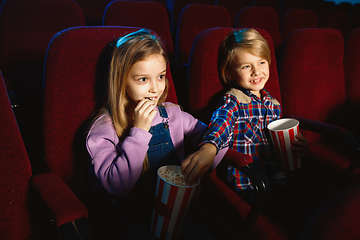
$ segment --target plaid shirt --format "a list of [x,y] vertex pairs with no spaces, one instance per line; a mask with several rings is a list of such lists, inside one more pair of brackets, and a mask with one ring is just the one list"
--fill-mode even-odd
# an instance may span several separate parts
[[[274,120],[280,118],[281,111],[281,107],[278,101],[270,96],[268,92],[264,89],[259,92],[264,98],[260,99],[249,91],[236,89],[232,88],[220,100],[220,107],[213,113],[208,130],[203,139],[203,143],[213,143],[219,149],[229,146],[239,152],[250,155],[253,159],[253,163],[256,164],[266,172],[271,171],[277,167],[272,160],[273,151],[270,144],[270,139],[267,135],[266,130],[267,125]],[[244,190],[252,188],[250,179],[240,171],[230,166],[227,173],[230,181],[235,179],[235,183],[238,190]]]

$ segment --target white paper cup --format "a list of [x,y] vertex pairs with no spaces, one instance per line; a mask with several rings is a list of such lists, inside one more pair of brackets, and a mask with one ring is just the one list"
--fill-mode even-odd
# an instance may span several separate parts
[[199,182],[192,186],[181,186],[168,182],[163,178],[159,175],[159,171],[164,170],[168,170],[176,172],[181,172],[181,166],[164,166],[158,169],[158,176],[154,204],[151,227],[153,234],[161,239],[177,239],[182,228],[182,226],[197,186]]
[[269,131],[271,136],[272,142],[275,148],[277,156],[280,158],[283,164],[284,170],[289,171],[298,170],[301,166],[301,158],[293,156],[291,148],[291,141],[295,140],[295,136],[299,134],[299,121],[295,119],[289,118],[282,118],[284,119],[279,119],[272,122],[267,127]]

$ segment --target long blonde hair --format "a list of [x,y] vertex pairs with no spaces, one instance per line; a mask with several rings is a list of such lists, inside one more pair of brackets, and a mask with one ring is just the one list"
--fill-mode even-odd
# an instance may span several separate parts
[[[107,94],[104,105],[95,115],[93,121],[108,112],[112,120],[116,133],[120,140],[123,140],[129,133],[133,121],[132,116],[128,110],[131,100],[126,92],[127,80],[131,67],[136,63],[145,59],[154,54],[157,54],[163,56],[167,64],[169,63],[168,56],[159,38],[146,29],[141,29],[121,37],[114,43],[115,45],[112,52],[107,83]],[[168,79],[165,79],[165,88],[163,93],[157,103],[159,105],[165,101],[168,93]],[[143,165],[143,173],[147,171],[149,167],[147,155]]]
[[[132,120],[126,110],[131,100],[126,92],[127,80],[128,75],[131,68],[136,62],[143,60],[154,54],[162,55],[168,64],[168,58],[167,54],[158,38],[145,29],[141,29],[141,30],[134,32],[119,38],[113,51],[110,65],[108,83],[108,92],[107,105],[106,107],[112,119],[117,134],[120,139],[125,138],[129,130]],[[160,104],[165,101],[168,91],[168,80],[166,79],[165,89],[157,104]]]
[[227,85],[231,87],[232,83],[226,78],[226,72],[229,65],[232,62],[236,52],[240,50],[244,50],[255,56],[265,59],[271,65],[271,55],[269,47],[267,42],[262,36],[259,32],[254,29],[244,29],[242,30],[236,30],[229,33],[224,39],[221,44],[219,48],[218,63],[218,68],[220,77],[223,82]]

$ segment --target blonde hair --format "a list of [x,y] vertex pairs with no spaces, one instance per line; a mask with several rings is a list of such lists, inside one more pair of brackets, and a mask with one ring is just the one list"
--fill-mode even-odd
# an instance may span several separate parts
[[[93,119],[93,121],[106,113],[109,113],[113,123],[116,133],[120,140],[123,140],[129,133],[133,120],[128,108],[131,100],[126,92],[127,80],[131,67],[136,63],[156,54],[163,56],[167,64],[169,62],[167,54],[159,38],[146,29],[141,29],[119,38],[116,42],[111,57],[107,87],[108,93],[106,97],[104,107],[98,111]],[[167,78],[165,78],[165,88],[163,93],[157,103],[158,105],[164,102],[167,96],[169,87]],[[149,167],[147,155],[143,164],[143,173],[147,171]]]
[[236,53],[240,50],[244,50],[253,55],[266,60],[270,66],[271,62],[271,56],[269,47],[267,42],[262,36],[259,32],[254,29],[245,29],[241,30],[236,30],[229,33],[224,39],[221,44],[219,48],[218,60],[218,64],[219,74],[221,79],[226,85],[231,86],[231,82],[226,78],[226,71],[229,66],[233,60]]

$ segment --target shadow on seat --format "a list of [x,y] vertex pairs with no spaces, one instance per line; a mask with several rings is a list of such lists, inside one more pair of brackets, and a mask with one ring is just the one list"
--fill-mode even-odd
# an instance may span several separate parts
[[1,213],[0,238],[6,240],[12,240],[35,239],[43,240],[52,239],[72,239],[80,237],[84,239],[93,239],[92,231],[87,222],[88,213],[86,208],[56,173],[46,173],[37,175],[33,175],[29,159],[18,127],[11,107],[2,76],[0,71],[0,109],[1,113],[0,120],[0,140],[1,144],[0,155],[1,168],[0,175],[0,199]]

